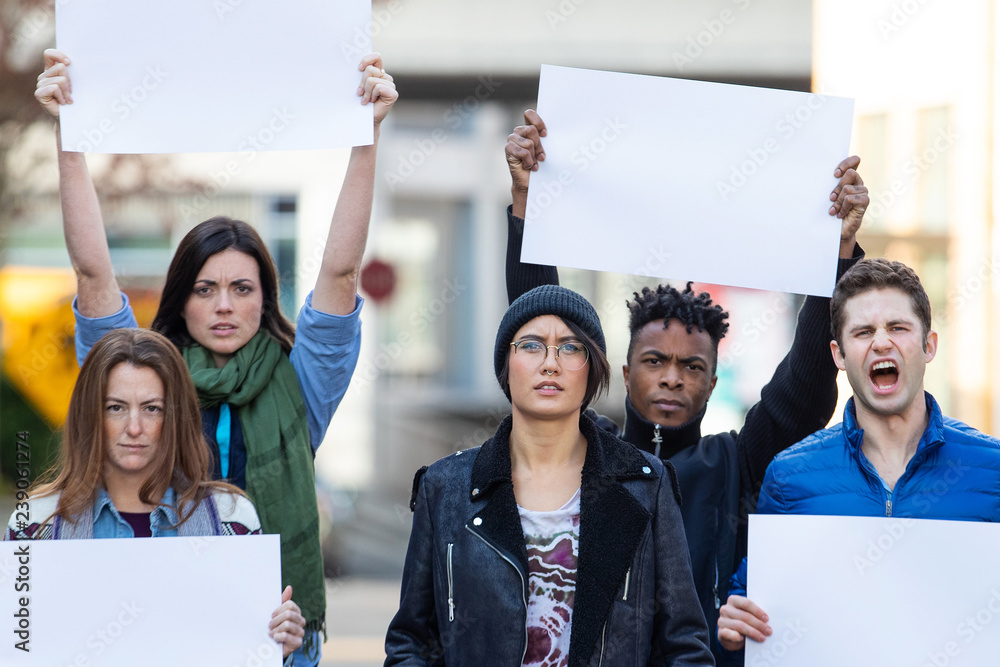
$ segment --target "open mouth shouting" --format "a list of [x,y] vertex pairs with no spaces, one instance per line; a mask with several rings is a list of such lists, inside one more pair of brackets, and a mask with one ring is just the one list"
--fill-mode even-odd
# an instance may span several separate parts
[[892,392],[898,383],[899,377],[899,372],[896,362],[891,360],[883,360],[872,365],[869,372],[869,379],[876,393],[885,394]]

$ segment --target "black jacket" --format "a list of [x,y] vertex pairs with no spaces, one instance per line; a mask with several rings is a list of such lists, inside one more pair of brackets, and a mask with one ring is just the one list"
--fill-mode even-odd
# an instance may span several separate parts
[[[761,392],[761,400],[749,410],[741,431],[701,436],[702,413],[683,426],[661,429],[642,417],[626,398],[626,420],[623,434],[610,419],[591,414],[603,428],[674,465],[683,497],[681,512],[689,545],[694,582],[709,626],[713,652],[719,665],[743,664],[742,653],[726,653],[717,642],[716,631],[719,606],[726,601],[730,578],[746,554],[747,515],[753,512],[767,466],[779,452],[827,425],[837,404],[836,369],[830,351],[831,330],[829,298],[807,297],[799,313],[793,345]],[[506,270],[508,298],[512,301],[525,292],[541,284],[559,284],[556,267],[520,263],[520,255],[524,221],[512,215],[508,207],[508,240]],[[838,261],[838,279],[864,255],[857,245],[852,259]]]
[[[387,632],[385,665],[520,666],[526,647],[527,552],[513,490],[509,446],[510,416],[482,447],[455,453],[418,472],[414,482],[414,519],[404,570],[400,607]],[[584,414],[579,423],[588,445],[582,474],[579,552],[569,660],[570,666],[713,665],[706,626],[691,579],[688,554],[676,496],[676,478],[657,458],[639,451],[599,428]]]

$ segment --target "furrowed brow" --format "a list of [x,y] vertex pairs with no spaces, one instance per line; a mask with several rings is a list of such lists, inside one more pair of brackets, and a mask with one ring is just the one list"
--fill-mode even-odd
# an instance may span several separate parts
[[678,359],[679,362],[684,364],[688,363],[695,362],[707,363],[707,360],[703,357],[699,355],[695,355]]

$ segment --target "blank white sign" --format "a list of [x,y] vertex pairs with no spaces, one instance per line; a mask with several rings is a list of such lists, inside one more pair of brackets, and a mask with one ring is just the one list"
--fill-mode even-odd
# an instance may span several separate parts
[[167,2],[137,2],[133,0],[90,0],[57,3],[56,27],[58,48],[70,56],[74,103],[61,109],[62,142],[65,150],[104,153],[247,152],[266,150],[319,149],[371,144],[373,139],[372,106],[362,106],[355,91],[362,77],[357,65],[371,49],[371,0],[257,2],[249,0],[171,0]]
[[[282,662],[280,647],[267,636],[271,614],[281,603],[280,545],[278,535],[191,538],[117,539],[0,542],[0,617],[4,619],[0,656],[0,665],[51,667],[176,667],[180,665],[256,665],[260,667],[279,667]],[[16,647],[27,638],[28,653]]]
[[531,176],[522,257],[526,262],[827,296],[833,293],[839,248],[840,220],[828,214],[836,165],[848,155],[853,111],[853,100],[804,93],[543,65],[537,107],[549,133],[542,141],[546,159]]
[[764,643],[747,642],[746,665],[830,667],[904,665],[910,667],[979,667],[996,664],[1000,650],[1000,570],[995,566],[1000,549],[1000,527],[996,523],[892,518],[783,515],[751,515],[749,529],[748,596],[769,614],[773,634]]

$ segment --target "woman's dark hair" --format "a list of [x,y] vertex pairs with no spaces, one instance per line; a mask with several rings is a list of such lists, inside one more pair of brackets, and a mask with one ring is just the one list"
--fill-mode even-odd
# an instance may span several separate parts
[[[581,408],[581,412],[585,411],[592,402],[597,399],[608,390],[611,372],[610,364],[605,353],[594,339],[573,321],[560,317],[573,333],[586,347],[588,351],[588,375],[587,388]],[[497,379],[509,401],[511,397],[509,382],[509,364],[510,354],[508,353]]]
[[199,272],[210,257],[231,248],[248,255],[256,261],[259,269],[263,300],[260,326],[280,343],[286,354],[290,353],[294,340],[294,327],[281,313],[279,309],[277,272],[272,258],[259,234],[248,223],[222,216],[203,221],[184,236],[175,253],[168,270],[159,306],[151,328],[163,334],[179,348],[195,344],[188,332],[182,313],[191,295]]

